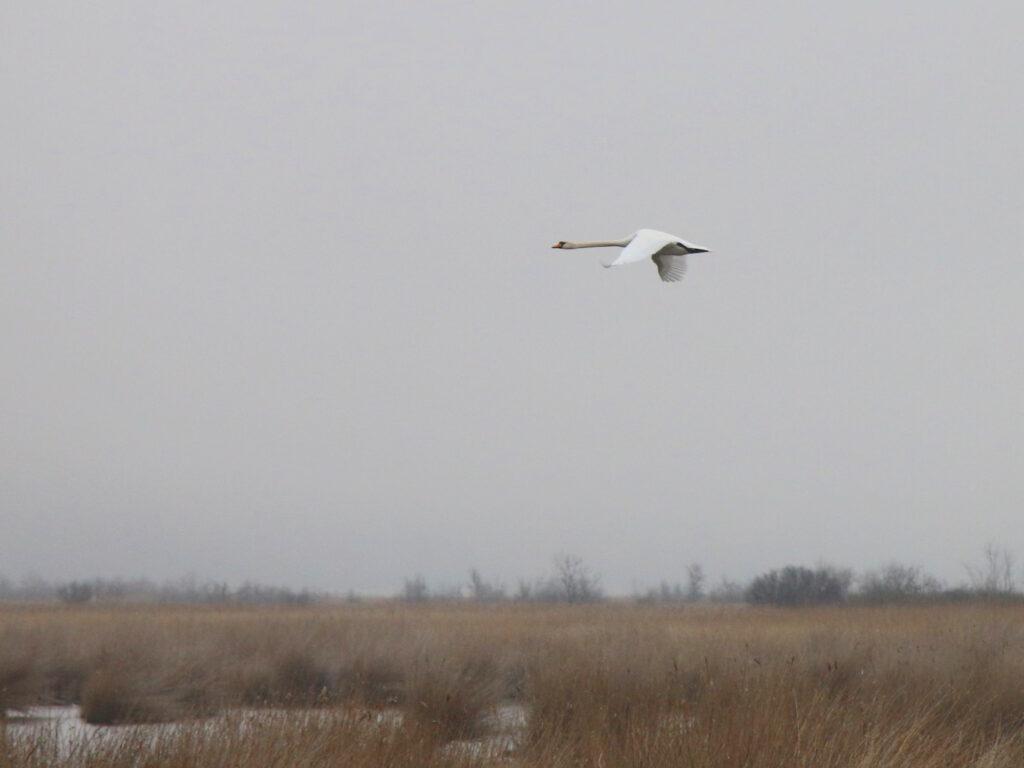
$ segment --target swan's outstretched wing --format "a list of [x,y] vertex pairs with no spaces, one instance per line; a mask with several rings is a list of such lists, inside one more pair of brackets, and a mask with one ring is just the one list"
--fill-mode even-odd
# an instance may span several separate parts
[[686,255],[677,255],[655,254],[652,258],[657,267],[660,278],[664,281],[669,282],[675,282],[681,280],[685,275],[687,267]]
[[644,261],[652,257],[665,246],[677,242],[673,236],[652,230],[639,230],[633,237],[630,242],[612,262],[604,265],[608,267],[617,266]]

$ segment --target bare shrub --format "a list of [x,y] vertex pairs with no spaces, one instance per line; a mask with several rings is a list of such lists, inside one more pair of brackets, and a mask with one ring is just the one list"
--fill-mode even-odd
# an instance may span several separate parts
[[271,649],[245,663],[233,665],[228,677],[228,690],[237,692],[242,702],[252,706],[307,706],[317,703],[325,703],[338,695],[338,677],[331,674],[309,648],[286,646],[279,649]]
[[405,700],[405,674],[397,661],[384,656],[367,654],[355,658],[342,674],[343,678],[342,697],[366,706],[375,707],[396,706]]
[[706,576],[702,565],[698,563],[694,563],[687,567],[687,588],[686,595],[688,601],[695,602],[704,599],[705,595]]
[[941,583],[915,566],[909,566],[896,563],[891,563],[876,571],[867,573],[862,576],[858,594],[858,598],[871,602],[898,602],[919,599],[938,595],[942,589]]
[[412,672],[408,684],[405,710],[410,721],[428,729],[443,741],[469,738],[479,735],[483,726],[483,718],[500,700],[502,686],[494,660],[485,656],[471,656],[464,658],[423,659]]
[[420,574],[410,579],[405,579],[402,592],[402,599],[408,602],[422,602],[431,597],[425,580]]
[[487,581],[476,568],[470,570],[470,594],[473,599],[479,602],[495,602],[503,600],[507,597],[504,586],[497,582]]
[[989,543],[983,550],[982,564],[975,566],[969,565],[965,566],[974,592],[986,595],[1011,595],[1016,591],[1015,566],[1015,557],[1011,551]]
[[20,648],[0,647],[0,720],[2,720],[7,710],[22,708],[33,703],[37,692],[39,675],[34,652],[28,648]]
[[599,600],[602,596],[600,580],[579,557],[567,554],[555,558],[555,581],[559,590],[559,597],[569,603],[584,603]]
[[94,597],[94,590],[92,585],[86,582],[73,581],[57,587],[57,595],[63,602],[75,604],[76,603],[85,603],[91,601]]
[[82,718],[88,723],[105,725],[128,723],[160,722],[172,719],[177,713],[163,701],[152,695],[147,695],[138,685],[138,676],[117,665],[108,665],[93,672],[86,680],[82,688],[80,709]]
[[307,650],[295,650],[287,652],[275,660],[273,672],[274,680],[274,688],[270,700],[280,702],[308,704],[329,696],[332,682],[329,673],[316,660],[313,653]]
[[657,587],[653,587],[636,596],[637,600],[644,603],[678,603],[683,602],[686,598],[686,594],[683,588],[680,584],[670,584],[666,581],[662,581]]
[[726,577],[722,577],[718,584],[717,584],[709,590],[708,597],[710,601],[715,603],[730,604],[746,602],[746,588],[738,582],[731,580]]
[[680,674],[678,666],[656,637],[644,637],[643,645],[633,642],[639,638],[617,638],[613,644],[553,644],[543,654],[533,657],[527,672],[526,697],[531,711],[527,736],[528,754],[540,755],[559,744],[574,751],[596,736],[606,743],[624,739],[640,723],[657,724],[675,710],[679,711],[689,684],[693,684],[693,678]]

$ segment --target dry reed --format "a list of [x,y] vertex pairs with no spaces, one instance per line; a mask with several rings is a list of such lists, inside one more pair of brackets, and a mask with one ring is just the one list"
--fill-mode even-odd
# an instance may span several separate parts
[[[278,709],[245,719],[234,714],[212,721],[193,721],[155,738],[125,731],[123,737],[63,751],[45,732],[0,741],[0,766],[132,766],[445,765],[492,765],[497,758],[465,741],[493,733],[495,708],[502,702],[520,702],[527,710],[527,725],[515,738],[514,762],[522,766],[694,766],[698,768],[850,767],[995,768],[1024,765],[1024,610],[1011,604],[773,610],[710,606],[684,609],[620,604],[566,607],[548,606],[398,605],[384,603],[303,609],[114,608],[0,608],[0,675],[19,658],[18,700],[89,702],[99,689],[116,713],[100,720],[165,719],[256,705]],[[395,716],[381,721],[371,710],[392,707]]]

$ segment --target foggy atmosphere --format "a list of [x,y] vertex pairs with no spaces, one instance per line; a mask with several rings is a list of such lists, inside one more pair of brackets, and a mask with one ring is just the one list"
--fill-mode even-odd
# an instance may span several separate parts
[[[0,494],[0,766],[481,765],[914,766],[1016,766],[1024,759],[1024,248],[1024,10],[1012,3],[482,3],[68,3],[45,0],[0,8]],[[127,747],[122,732],[155,739],[152,753]],[[366,746],[367,711],[385,740]],[[806,716],[766,714],[792,699]],[[271,744],[290,744],[290,757],[273,762]],[[799,733],[831,734],[813,750]],[[949,703],[919,712],[911,701]]]

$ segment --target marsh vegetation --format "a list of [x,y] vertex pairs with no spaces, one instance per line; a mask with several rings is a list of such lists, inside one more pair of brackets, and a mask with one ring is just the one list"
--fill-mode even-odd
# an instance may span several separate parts
[[[2,766],[151,766],[369,765],[675,766],[815,766],[1004,767],[1024,765],[1024,609],[1015,603],[775,608],[702,605],[673,606],[614,601],[579,605],[370,602],[300,607],[12,606],[0,608],[0,694],[9,719],[0,751]],[[82,719],[104,728],[69,732],[24,722],[18,715],[42,704],[79,706]]]

